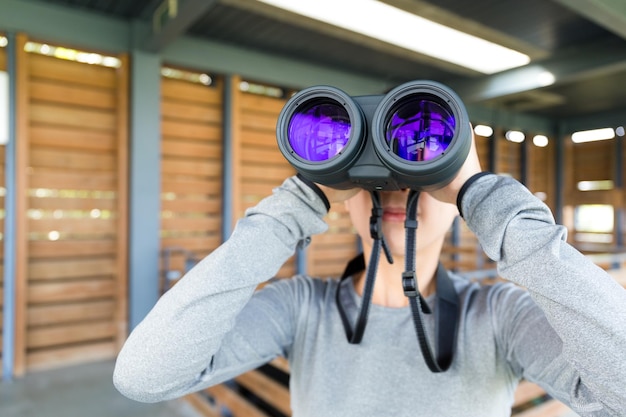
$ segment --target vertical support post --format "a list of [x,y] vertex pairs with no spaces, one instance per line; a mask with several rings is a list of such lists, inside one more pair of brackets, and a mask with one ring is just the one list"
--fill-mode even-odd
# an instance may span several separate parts
[[16,297],[16,256],[15,252],[16,244],[16,153],[16,45],[14,34],[8,32],[7,59],[7,70],[9,83],[8,108],[9,112],[8,123],[8,140],[5,151],[5,186],[6,190],[5,199],[4,240],[4,287],[3,300],[4,310],[3,314],[2,367],[3,381],[9,381],[13,378],[15,353],[15,325],[16,307],[15,303]]
[[236,100],[233,94],[237,94],[233,87],[232,75],[224,76],[223,100],[223,156],[222,205],[222,242],[226,241],[229,237],[232,231],[234,212],[233,201],[234,179],[234,142],[233,137],[234,128],[233,124],[234,114],[234,104]]
[[241,83],[241,77],[238,75],[231,75],[226,78],[227,86],[224,87],[230,91],[229,106],[229,118],[228,122],[230,131],[228,140],[230,164],[229,171],[230,203],[229,212],[223,215],[228,216],[229,222],[224,221],[224,227],[229,236],[240,215],[240,211],[242,207],[241,198],[242,194],[241,161],[242,134],[241,127],[241,93],[239,87]]
[[[614,184],[615,192],[618,192],[619,199],[615,198],[613,199],[615,212],[614,217],[614,224],[615,246],[621,249],[624,244],[624,232],[623,228],[624,222],[624,179],[623,175],[624,164],[623,162],[624,150],[622,138],[618,136],[615,139],[615,157],[614,180]],[[620,269],[620,262],[616,260],[612,263],[612,268],[616,269]]]
[[555,147],[555,219],[557,224],[563,224],[564,196],[564,188],[565,180],[564,182],[565,163],[564,158],[565,136],[564,131],[565,131],[563,123],[559,123],[556,132],[557,137]]
[[121,67],[117,69],[117,110],[117,169],[118,181],[117,188],[118,192],[117,201],[117,242],[116,249],[117,253],[116,278],[116,307],[114,311],[114,317],[116,328],[115,340],[118,350],[123,346],[128,330],[128,255],[129,251],[128,245],[129,183],[129,100],[128,94],[129,82],[129,61],[127,53],[120,56]]
[[160,186],[161,180],[160,157],[160,105],[161,61],[158,55],[133,49],[131,57],[130,109],[131,113],[130,127],[131,137],[130,143],[129,242],[129,323],[131,329],[138,325],[156,302],[158,298],[160,239]]

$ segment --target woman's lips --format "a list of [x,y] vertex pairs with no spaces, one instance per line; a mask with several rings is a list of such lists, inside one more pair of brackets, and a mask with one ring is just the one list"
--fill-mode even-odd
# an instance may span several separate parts
[[404,222],[406,218],[406,213],[404,209],[386,208],[383,211],[383,218],[382,216],[383,221],[392,222]]

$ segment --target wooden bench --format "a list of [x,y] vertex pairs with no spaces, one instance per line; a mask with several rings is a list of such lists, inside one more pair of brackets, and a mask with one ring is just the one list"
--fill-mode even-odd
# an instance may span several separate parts
[[[206,417],[282,417],[291,415],[289,399],[288,380],[289,371],[287,361],[280,357],[264,367],[249,372],[228,382],[188,396],[186,400]],[[542,388],[528,381],[522,381],[516,390],[512,413],[513,417],[576,417],[575,413],[562,403],[549,397]]]

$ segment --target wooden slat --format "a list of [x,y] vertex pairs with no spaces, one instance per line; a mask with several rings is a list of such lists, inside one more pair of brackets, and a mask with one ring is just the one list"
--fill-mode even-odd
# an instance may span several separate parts
[[113,112],[80,108],[74,108],[57,106],[49,104],[34,103],[29,106],[31,123],[42,124],[55,126],[80,127],[91,129],[110,131],[115,131],[116,125],[116,118]]
[[206,390],[206,392],[216,400],[220,404],[226,407],[231,412],[234,417],[269,417],[248,401],[224,385],[217,385]]
[[243,166],[242,175],[245,180],[254,180],[264,182],[270,182],[279,185],[287,178],[294,174],[294,170],[290,165],[280,166],[268,166],[247,164]]
[[170,100],[182,100],[190,102],[195,102],[202,103],[206,105],[214,105],[220,107],[222,99],[219,88],[209,87],[180,80],[166,78],[162,78],[161,87],[161,92],[162,98]]
[[261,148],[257,147],[256,148],[250,147],[243,147],[241,154],[242,158],[242,162],[247,163],[257,163],[266,164],[272,166],[279,164],[286,165],[286,161],[284,156],[280,152],[277,147],[274,149]]
[[63,302],[71,302],[87,300],[99,300],[105,298],[109,298],[115,295],[115,287],[114,282],[110,279],[93,279],[88,281],[53,282],[49,283],[34,283],[29,285],[28,292],[28,298],[31,305],[44,303]]
[[53,168],[67,170],[109,171],[114,171],[117,163],[115,156],[111,154],[74,151],[57,149],[33,149],[31,153],[31,161],[32,165],[38,167]]
[[99,322],[91,322],[80,324],[68,324],[53,326],[30,328],[28,333],[27,342],[28,349],[42,348],[94,341],[99,341],[107,339],[112,339],[115,334],[115,328],[111,320]]
[[51,147],[69,149],[79,149],[95,151],[115,151],[117,145],[115,135],[111,132],[86,130],[81,126],[77,128],[58,126],[33,126],[30,131],[30,141],[31,145],[40,145],[46,147]]
[[174,247],[181,247],[195,252],[202,251],[209,251],[215,249],[220,245],[222,240],[220,234],[216,234],[211,236],[208,235],[200,237],[165,237],[161,239],[161,248]]
[[106,256],[115,254],[117,250],[117,244],[115,240],[111,239],[101,240],[83,240],[29,241],[29,251],[33,259],[50,258],[66,258],[71,256],[82,257],[95,255]]
[[42,219],[30,219],[28,223],[29,230],[32,232],[47,233],[50,231],[58,231],[63,233],[76,234],[94,234],[109,235],[114,234],[116,223],[115,219],[91,219],[87,218],[49,219],[46,218]]
[[209,164],[207,161],[181,160],[173,160],[163,159],[161,166],[163,175],[168,175],[181,174],[202,177],[200,176],[216,178],[221,176],[222,172],[221,162],[216,161],[211,161]]
[[207,159],[220,160],[222,155],[222,146],[220,142],[207,140],[202,142],[198,141],[172,140],[164,139],[161,143],[161,153],[165,156],[177,156]]
[[28,269],[29,279],[32,281],[48,281],[62,279],[68,279],[92,277],[98,277],[114,275],[116,271],[116,263],[115,259],[87,259],[74,258],[66,260],[38,261],[31,261]]
[[114,89],[116,84],[116,75],[114,69],[86,64],[35,54],[29,54],[28,64],[28,72],[33,79],[43,79],[59,81],[74,84],[79,84],[103,88]]
[[89,211],[95,209],[112,211],[116,211],[116,202],[114,199],[94,198],[69,198],[47,197],[43,198],[39,197],[32,197],[28,199],[31,209],[47,210],[49,211],[53,210],[66,211],[70,210],[79,211]]
[[278,148],[275,130],[259,131],[247,130],[244,137],[242,139],[242,149],[245,149],[247,147],[275,149],[278,151]]
[[242,128],[244,132],[251,130],[255,130],[268,131],[275,132],[277,120],[278,115],[266,114],[262,114],[251,112],[245,112],[243,116],[242,123]]
[[533,399],[540,397],[545,394],[545,391],[539,386],[531,382],[525,380],[520,382],[515,392],[514,401],[513,406],[515,407],[527,403]]
[[39,167],[32,169],[32,173],[29,178],[32,188],[79,190],[94,190],[101,191],[116,190],[116,184],[117,176],[115,172],[97,171],[82,172],[82,176],[72,172],[65,172],[49,168],[44,168]]
[[571,410],[561,402],[554,400],[550,400],[532,408],[513,415],[515,417],[564,417],[571,414]]
[[40,326],[87,321],[111,319],[113,315],[115,304],[114,300],[104,300],[102,301],[88,302],[68,303],[57,305],[44,305],[31,307],[28,312],[28,326]]
[[212,106],[200,105],[196,103],[186,102],[163,101],[161,105],[162,116],[165,118],[188,120],[186,121],[197,123],[220,124],[222,120],[222,112],[220,108],[216,106]]
[[170,120],[163,120],[161,124],[161,131],[164,138],[168,138],[168,140],[173,140],[177,138],[193,140],[210,141],[208,140],[216,141],[221,139],[222,133],[221,127],[216,125],[202,124],[193,124]]
[[191,213],[200,213],[213,214],[217,216],[221,216],[221,201],[213,199],[200,200],[188,199],[189,200],[182,199],[178,200],[161,200],[161,207],[162,211],[172,211],[180,214]]
[[26,359],[26,364],[29,370],[37,371],[83,363],[114,358],[118,351],[115,342],[109,341],[88,343],[82,345],[45,349],[29,352]]
[[287,388],[258,371],[250,371],[234,379],[237,381],[237,382],[254,392],[258,397],[271,404],[282,413],[286,415],[290,415],[291,411],[288,388]]
[[277,117],[287,100],[285,99],[268,97],[256,94],[247,94],[245,93],[241,95],[241,108],[247,112],[260,112],[269,113]]
[[221,222],[221,217],[216,217],[212,218],[179,218],[161,219],[161,229],[174,230],[220,230],[222,221]]
[[96,89],[78,85],[54,82],[47,80],[32,80],[30,88],[31,100],[53,103],[111,110],[115,107],[116,102],[114,90],[104,89]]
[[162,187],[161,189],[163,193],[171,193],[184,195],[188,194],[193,195],[205,195],[207,199],[212,198],[221,197],[222,193],[221,184],[221,177],[217,178],[212,178],[190,177],[189,176],[179,177],[173,174],[169,174],[162,177]]

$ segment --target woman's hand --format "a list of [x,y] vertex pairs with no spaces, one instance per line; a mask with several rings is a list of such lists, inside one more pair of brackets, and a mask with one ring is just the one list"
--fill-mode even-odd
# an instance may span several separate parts
[[323,191],[327,198],[330,203],[338,203],[343,202],[357,194],[362,188],[355,188],[344,190],[337,189],[333,188],[317,183],[315,184]]
[[464,164],[459,171],[454,179],[447,185],[439,189],[432,191],[428,191],[429,194],[440,201],[456,205],[457,197],[458,193],[465,182],[472,176],[477,173],[481,172],[481,167],[476,148],[475,139],[472,133],[471,148]]

